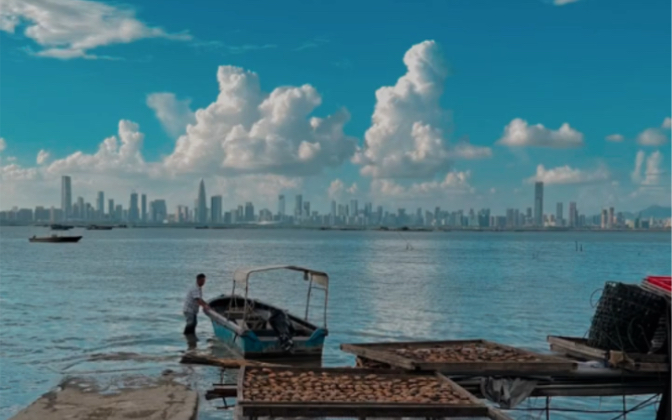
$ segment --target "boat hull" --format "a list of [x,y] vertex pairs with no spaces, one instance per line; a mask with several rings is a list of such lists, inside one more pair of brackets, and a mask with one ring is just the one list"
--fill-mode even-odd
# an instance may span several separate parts
[[294,345],[290,351],[283,351],[277,338],[269,337],[257,337],[255,333],[249,330],[241,333],[232,329],[228,326],[222,324],[213,319],[212,322],[215,336],[229,347],[244,357],[250,359],[257,359],[280,358],[284,359],[295,358],[321,358],[325,338],[327,334],[325,329],[319,328],[308,338],[296,337],[293,339]]
[[39,237],[29,238],[29,242],[54,243],[75,243],[79,241],[83,236],[71,236],[69,237]]
[[[303,328],[303,333],[292,336],[293,345],[290,350],[283,350],[278,335],[268,330],[254,330],[242,327],[217,310],[232,297],[226,296],[221,296],[210,301],[211,310],[206,312],[212,323],[215,336],[232,350],[246,358],[253,359],[263,359],[267,358],[286,359],[300,358],[305,359],[321,358],[324,342],[328,333],[327,329],[316,326],[290,314],[289,318],[295,323],[301,324]],[[255,300],[254,304],[258,307],[262,307],[266,309],[280,309],[274,306]],[[233,299],[243,299],[238,296]]]

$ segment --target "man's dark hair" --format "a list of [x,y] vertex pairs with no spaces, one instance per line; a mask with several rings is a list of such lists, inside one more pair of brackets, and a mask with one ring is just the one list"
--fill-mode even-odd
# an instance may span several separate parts
[[206,275],[202,273],[201,273],[197,275],[196,278],[198,280],[207,278],[206,277]]

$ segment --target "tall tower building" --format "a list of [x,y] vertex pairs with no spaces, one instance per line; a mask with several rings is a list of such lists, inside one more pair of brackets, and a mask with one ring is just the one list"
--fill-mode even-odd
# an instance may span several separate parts
[[615,212],[614,207],[610,207],[609,210],[608,214],[607,227],[608,229],[612,229],[614,226],[615,217],[614,210]]
[[563,206],[562,202],[558,202],[556,206],[556,226],[562,226],[563,224]]
[[351,213],[352,216],[356,217],[358,214],[358,201],[355,199],[351,199],[350,207]]
[[72,217],[72,199],[71,180],[71,176],[62,176],[61,191],[61,207],[63,220],[67,220]]
[[281,220],[285,215],[285,196],[283,195],[279,195],[278,198],[278,215],[280,218]]
[[578,220],[577,213],[576,202],[570,202],[569,207],[569,225],[570,227],[574,227],[578,226]]
[[104,193],[103,191],[99,191],[97,197],[97,209],[96,207],[97,214],[97,218],[101,219],[105,216],[105,211],[104,207],[105,207]]
[[223,200],[221,195],[216,195],[211,197],[211,202],[210,213],[211,211],[210,219],[211,223],[222,223],[222,204]]
[[128,214],[128,221],[131,222],[137,222],[139,219],[138,195],[138,194],[134,192],[135,193],[131,193]]
[[252,202],[246,202],[244,210],[244,220],[247,221],[253,221],[255,220],[255,216],[254,207]]
[[114,200],[112,199],[108,199],[108,217],[111,219],[115,219],[115,209]]
[[544,185],[543,182],[536,182],[535,185],[534,211],[534,220],[535,226],[539,227],[543,226],[543,189]]
[[294,211],[295,219],[300,219],[302,215],[302,210],[303,204],[302,195],[298,194],[300,195],[296,195],[295,200],[295,207]]
[[207,223],[207,208],[205,188],[203,179],[201,179],[199,187],[197,203],[197,207],[196,222],[201,223]]
[[147,198],[146,194],[142,194],[141,197],[141,208],[140,219],[141,219],[143,223],[148,221],[147,220]]

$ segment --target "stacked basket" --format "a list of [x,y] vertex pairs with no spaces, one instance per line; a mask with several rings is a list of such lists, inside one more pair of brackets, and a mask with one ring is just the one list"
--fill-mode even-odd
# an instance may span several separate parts
[[644,289],[637,285],[632,285],[614,282],[607,282],[605,286],[593,317],[588,339],[588,345],[605,350],[617,350],[629,353],[648,353],[653,350],[652,342],[660,321],[666,310],[666,303],[663,298]]

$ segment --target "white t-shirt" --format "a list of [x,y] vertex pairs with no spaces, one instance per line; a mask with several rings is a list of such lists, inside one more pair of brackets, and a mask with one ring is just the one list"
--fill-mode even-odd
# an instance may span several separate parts
[[200,286],[196,285],[188,290],[184,303],[183,312],[188,313],[199,313],[199,306],[196,299],[202,299],[202,291]]

